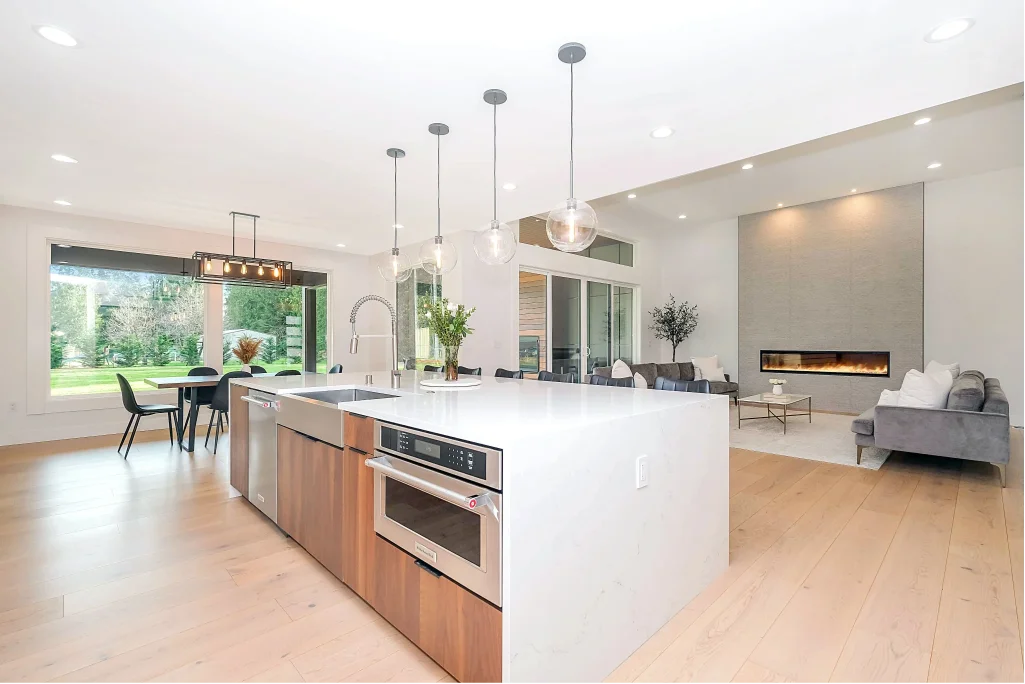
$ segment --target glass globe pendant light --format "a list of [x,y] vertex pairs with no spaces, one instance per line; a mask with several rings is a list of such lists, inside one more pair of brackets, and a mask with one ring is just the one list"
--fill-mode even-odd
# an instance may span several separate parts
[[493,218],[489,225],[475,234],[474,239],[474,249],[479,259],[489,265],[501,265],[509,262],[515,254],[516,248],[516,234],[509,225],[498,221],[497,216],[497,106],[507,101],[507,96],[504,91],[497,89],[490,89],[484,92],[483,98],[487,103],[493,106]]
[[403,282],[409,278],[412,273],[408,257],[400,252],[397,243],[397,232],[398,228],[397,213],[397,159],[405,157],[405,152],[397,148],[389,148],[386,153],[393,159],[393,186],[394,190],[393,201],[393,223],[394,239],[391,253],[387,260],[378,267],[379,272],[386,281],[396,283]]
[[456,265],[458,257],[454,244],[444,242],[441,232],[440,179],[440,137],[448,134],[450,129],[445,123],[432,123],[429,127],[429,132],[437,137],[437,214],[438,220],[436,237],[430,242],[424,243],[419,250],[419,255],[421,262],[421,267],[431,275],[441,275],[452,271]]
[[558,54],[559,60],[570,65],[570,197],[560,203],[549,213],[546,223],[547,234],[554,247],[565,252],[579,252],[589,247],[596,238],[598,222],[594,210],[585,202],[574,197],[574,154],[573,150],[574,136],[574,92],[573,65],[583,60],[586,54],[584,46],[578,43],[567,43],[560,47]]

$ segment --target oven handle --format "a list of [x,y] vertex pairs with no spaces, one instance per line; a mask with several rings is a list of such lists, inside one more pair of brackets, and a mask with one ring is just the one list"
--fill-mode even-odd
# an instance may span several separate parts
[[480,506],[486,508],[498,521],[499,517],[497,509],[487,493],[483,493],[471,496],[465,496],[446,488],[405,472],[394,467],[386,455],[364,460],[366,465],[406,484],[425,491],[441,499],[475,513]]

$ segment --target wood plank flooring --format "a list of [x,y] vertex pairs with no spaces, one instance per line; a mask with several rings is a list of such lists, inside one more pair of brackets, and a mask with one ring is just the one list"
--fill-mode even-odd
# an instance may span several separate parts
[[[172,448],[158,431],[139,435],[127,463],[115,453],[118,436],[0,448],[0,681],[452,681],[448,675],[228,487],[228,443],[222,440],[217,456],[201,447],[193,456]],[[731,567],[620,666],[610,681],[1022,681],[1022,534],[1021,433],[1016,432],[1008,489],[1001,489],[990,466],[937,459],[893,458],[878,472],[741,450],[731,450]]]

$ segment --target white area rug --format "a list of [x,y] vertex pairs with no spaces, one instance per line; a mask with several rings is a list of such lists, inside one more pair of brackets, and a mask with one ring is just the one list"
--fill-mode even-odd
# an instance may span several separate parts
[[[787,422],[787,434],[783,435],[783,424],[774,419],[744,420],[738,430],[736,407],[730,406],[730,447],[845,465],[857,466],[856,460],[857,448],[850,427],[853,416],[822,413],[813,413],[810,424],[807,416],[789,418]],[[875,470],[879,469],[889,456],[891,451],[865,447],[860,467]],[[743,417],[756,416],[760,410],[764,416],[764,407],[743,406]]]

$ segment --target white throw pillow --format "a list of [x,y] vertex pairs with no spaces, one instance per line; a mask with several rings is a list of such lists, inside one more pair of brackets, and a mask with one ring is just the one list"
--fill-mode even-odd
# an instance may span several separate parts
[[926,365],[924,373],[931,374],[937,371],[944,370],[949,371],[952,377],[955,379],[960,375],[959,363],[947,364],[941,364],[933,359]]
[[642,389],[648,389],[647,383],[644,377],[639,373],[635,373],[633,377],[634,377],[634,382],[635,388]]
[[720,365],[717,355],[708,357],[692,357],[692,361],[695,371],[695,380],[707,379],[711,381],[710,377]]
[[898,390],[890,390],[884,389],[882,391],[877,405],[882,406],[897,406],[900,393]]
[[711,382],[726,382],[724,370],[722,367],[717,367],[714,371],[707,373],[703,373],[703,379],[707,380]]
[[953,379],[949,371],[944,370],[931,374],[916,370],[910,370],[906,374],[900,390],[897,405],[909,407],[928,408],[942,408],[946,406],[947,397],[953,383]]
[[611,377],[614,378],[626,378],[633,377],[633,374],[628,364],[620,359],[617,359],[612,366]]

